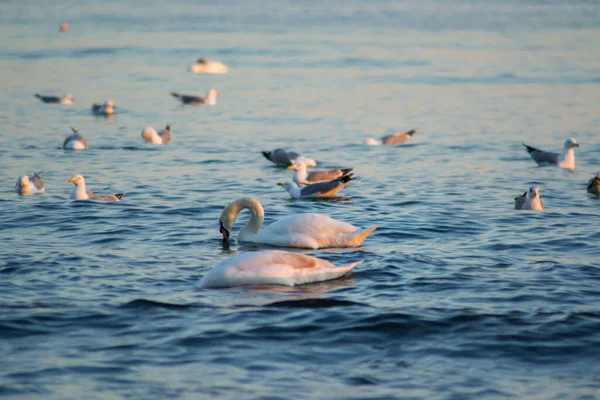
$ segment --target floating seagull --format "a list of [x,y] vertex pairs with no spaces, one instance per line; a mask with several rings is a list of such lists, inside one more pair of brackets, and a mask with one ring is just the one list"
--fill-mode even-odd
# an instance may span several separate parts
[[291,165],[302,163],[309,167],[315,167],[316,165],[315,160],[307,158],[299,153],[293,152],[288,152],[279,148],[272,151],[262,151],[263,156],[268,160],[274,163],[278,166],[287,168]]
[[66,137],[63,143],[63,149],[74,150],[80,150],[87,149],[87,144],[85,139],[78,133],[79,131],[72,127],[70,128],[74,133]]
[[110,115],[114,114],[114,111],[116,107],[112,101],[113,100],[109,100],[101,104],[94,103],[91,108],[92,113],[96,115]]
[[199,96],[189,95],[184,95],[172,92],[171,95],[177,99],[178,99],[184,104],[201,105],[199,104],[212,105],[216,105],[216,98],[220,95],[218,91],[214,89],[210,89],[204,98]]
[[599,171],[596,176],[591,179],[588,183],[587,188],[587,192],[588,192],[595,195],[600,195],[600,171]]
[[345,175],[352,171],[354,168],[325,170],[317,171],[307,171],[307,165],[303,162],[298,162],[287,167],[288,170],[294,170],[293,177],[294,182],[299,185],[306,185],[315,183],[332,181]]
[[146,127],[142,132],[142,137],[145,142],[152,144],[168,144],[170,140],[171,136],[171,129],[168,124],[164,129],[157,133],[155,129],[151,127]]
[[403,144],[411,138],[418,128],[405,132],[399,132],[389,135],[384,136],[380,139],[369,138],[365,140],[365,145],[398,145]]
[[284,187],[286,191],[290,194],[291,198],[297,199],[300,198],[329,198],[333,197],[346,186],[349,182],[356,178],[351,174],[346,174],[339,178],[328,182],[321,182],[300,187],[294,182],[290,181],[283,183],[279,182],[277,185]]
[[562,153],[546,152],[524,144],[522,143],[526,148],[528,152],[535,162],[540,166],[551,165],[555,165],[561,168],[575,169],[575,157],[574,148],[579,146],[575,138],[570,138],[565,141]]
[[190,72],[195,73],[218,74],[224,74],[228,73],[228,67],[224,64],[220,62],[216,61],[209,60],[201,58],[196,61],[196,63],[190,66]]
[[538,186],[531,186],[529,190],[524,193],[520,196],[515,198],[515,210],[531,210],[540,211],[545,209],[541,200],[539,192],[540,190]]
[[266,244],[283,247],[292,247],[316,249],[320,248],[343,247],[358,247],[377,227],[376,225],[366,230],[362,230],[350,224],[333,219],[325,215],[311,213],[291,215],[280,219],[262,228],[264,217],[264,211],[262,205],[254,198],[244,197],[231,203],[225,208],[220,217],[220,231],[223,236],[223,241],[227,241],[238,214],[245,209],[249,209],[252,215],[250,219],[240,231],[238,238],[240,242],[249,242]]
[[64,32],[62,33],[68,32],[69,28],[70,28],[70,24],[69,23],[65,21],[60,24],[60,32]]
[[293,252],[277,250],[261,250],[263,251],[250,252],[236,255],[219,263],[208,272],[195,286],[203,288],[229,287],[247,285],[281,285],[292,286],[335,279],[342,276],[363,262],[361,261],[338,267],[326,260]]
[[19,177],[16,183],[15,188],[16,193],[22,196],[30,195],[35,194],[42,194],[45,190],[44,184],[39,175],[44,171],[40,172],[36,173],[32,176],[23,175]]
[[75,185],[69,199],[78,200],[86,200],[88,199],[103,202],[118,202],[125,195],[122,193],[120,193],[103,196],[98,195],[92,192],[86,191],[85,178],[81,175],[77,175],[67,181]]
[[34,96],[40,99],[42,102],[47,103],[57,103],[65,105],[70,105],[73,103],[74,99],[72,95],[71,94],[67,94],[61,97],[59,96],[47,96],[41,95],[36,93]]

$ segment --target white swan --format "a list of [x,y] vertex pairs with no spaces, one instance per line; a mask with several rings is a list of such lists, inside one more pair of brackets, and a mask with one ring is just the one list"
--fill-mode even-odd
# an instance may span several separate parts
[[253,198],[244,197],[233,202],[226,207],[220,217],[220,230],[223,235],[223,240],[228,240],[238,214],[245,209],[249,209],[251,213],[251,218],[239,233],[239,241],[268,244],[273,246],[307,248],[314,249],[336,247],[357,247],[377,228],[377,224],[366,230],[360,230],[351,224],[335,220],[325,215],[311,213],[291,215],[280,219],[261,229],[264,218],[264,211],[260,202]]
[[196,61],[196,63],[190,66],[190,72],[195,73],[218,74],[224,74],[228,73],[228,67],[224,64],[220,62],[211,60],[203,59],[205,58],[201,58]]
[[361,263],[361,261],[338,267],[326,260],[302,254],[277,250],[264,250],[236,255],[219,263],[202,278],[195,286],[203,288],[226,287],[248,285],[283,285],[292,286],[334,279],[340,277]]

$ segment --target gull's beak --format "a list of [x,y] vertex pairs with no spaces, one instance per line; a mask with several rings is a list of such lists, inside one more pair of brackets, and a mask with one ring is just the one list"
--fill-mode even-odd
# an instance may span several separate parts
[[74,183],[76,183],[75,179],[71,178],[67,180],[69,181],[68,182],[76,184]]
[[298,168],[293,164],[289,166],[288,165],[287,170],[295,170]]
[[281,182],[278,182],[277,185],[279,186],[283,186],[285,185]]
[[573,147],[580,147],[580,144],[579,143],[575,143],[574,145],[573,143]]
[[229,238],[230,234],[228,230],[224,228],[224,227],[221,221],[220,222],[220,232],[223,236],[223,241],[227,241]]
[[25,187],[26,185],[26,183],[23,179],[20,184],[21,187]]

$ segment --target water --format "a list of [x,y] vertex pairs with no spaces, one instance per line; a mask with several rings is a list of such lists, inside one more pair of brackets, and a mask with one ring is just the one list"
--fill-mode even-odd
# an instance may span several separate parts
[[[600,255],[598,222],[600,201],[584,192],[586,183],[600,167],[598,94],[600,87],[600,23],[598,2],[520,1],[226,2],[213,5],[182,0],[144,5],[83,0],[58,3],[3,2],[1,6],[0,189],[0,395],[12,398],[76,399],[141,398],[320,399],[399,398],[481,399],[514,398],[600,398]],[[302,211],[320,212],[362,227],[380,224],[361,249],[306,251],[340,264],[365,260],[353,273],[339,280],[293,288],[271,287],[200,290],[193,286],[219,260],[257,247],[233,243],[229,251],[221,246],[217,218],[226,203],[246,194],[258,198],[266,209],[266,221]],[[270,165],[258,152],[280,146],[315,157],[322,167],[353,167],[361,179],[347,186],[340,202],[291,201],[277,184],[291,175]],[[576,171],[536,167],[519,142],[557,151],[570,135],[579,141]],[[66,180],[79,172],[86,177],[90,189],[100,193],[126,192],[123,203],[109,204],[65,201],[72,187]],[[42,170],[47,191],[44,195],[20,198],[11,190],[18,175]],[[203,95],[211,86],[222,92],[215,107],[181,107],[167,93],[174,91]],[[542,213],[514,212],[513,197],[537,183],[547,210]],[[398,147],[363,147],[363,139],[419,126],[409,145]],[[228,63],[232,72],[224,76],[192,75],[185,70],[199,56]],[[142,144],[139,132],[149,124],[161,129],[167,123],[173,127],[173,143],[161,148]],[[59,149],[72,125],[88,139],[89,150],[75,153]],[[89,115],[91,103],[113,99],[121,112],[109,120]],[[73,106],[44,105],[32,95],[73,93]],[[60,35],[59,22],[69,19],[71,31]]]

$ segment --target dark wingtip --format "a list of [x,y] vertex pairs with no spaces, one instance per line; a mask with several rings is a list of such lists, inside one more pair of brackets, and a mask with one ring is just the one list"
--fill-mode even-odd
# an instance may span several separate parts
[[118,193],[113,196],[117,197],[118,200],[122,199],[124,197],[124,193]]
[[261,152],[264,157],[268,160],[272,160],[270,158],[271,152],[269,151],[263,151]]
[[39,94],[38,93],[34,94],[34,96],[41,99],[43,97]]
[[528,152],[529,153],[533,153],[531,152],[537,151],[537,149],[527,145],[523,143],[520,143],[524,146],[525,146]]
[[346,168],[348,169],[343,169],[339,170],[341,171],[343,175],[346,175],[354,169],[352,168]]
[[178,98],[181,96],[177,93],[173,92],[170,93],[173,97]]
[[420,128],[416,128],[407,132],[406,133],[407,135],[412,137],[412,135]]
[[80,131],[72,127],[69,128],[74,132],[72,133],[77,133]]

